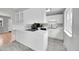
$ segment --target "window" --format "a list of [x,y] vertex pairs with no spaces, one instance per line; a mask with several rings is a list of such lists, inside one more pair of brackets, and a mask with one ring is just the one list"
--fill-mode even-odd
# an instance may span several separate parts
[[68,36],[69,35],[71,38],[72,36],[72,8],[67,8],[64,14],[64,30]]

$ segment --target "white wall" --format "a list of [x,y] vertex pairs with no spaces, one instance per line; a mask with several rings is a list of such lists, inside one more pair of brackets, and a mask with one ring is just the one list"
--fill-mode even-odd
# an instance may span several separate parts
[[[23,23],[22,24],[18,24],[16,20],[13,21],[15,22],[14,29],[16,28],[16,29],[23,30],[23,31],[25,30],[25,27],[27,24],[32,24],[36,22],[39,22],[39,23],[46,23],[46,13],[45,13],[45,9],[44,8],[31,8],[23,11]],[[17,24],[17,25],[16,24]],[[15,25],[16,25],[16,26]]]
[[69,37],[65,32],[64,37],[64,45],[66,46],[67,50],[72,51],[79,51],[79,8],[73,8],[72,15],[73,13],[72,22],[72,37]]
[[44,19],[45,15],[45,11],[44,8],[32,8],[27,10],[26,10],[22,13],[24,13],[24,24],[32,24],[36,22],[44,23],[45,20],[46,22],[46,19]]
[[16,18],[14,18],[15,12],[16,11],[14,11],[9,8],[0,8],[0,15],[7,16],[11,16],[13,20],[14,19]]
[[[44,8],[31,8],[23,11],[23,23],[22,24],[18,24],[17,21],[15,20],[16,22],[15,23],[16,23],[15,25],[16,25],[16,27],[17,29],[24,30],[25,28],[24,28],[27,24],[32,24],[36,22],[39,22],[39,23],[46,23],[46,13],[45,13],[45,9]],[[17,25],[16,24],[17,24]],[[14,27],[15,27],[15,26]]]

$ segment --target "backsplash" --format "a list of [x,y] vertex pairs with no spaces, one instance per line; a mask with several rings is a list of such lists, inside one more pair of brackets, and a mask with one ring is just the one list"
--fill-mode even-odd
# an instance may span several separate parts
[[23,27],[26,29],[32,28],[31,27],[31,25],[33,24],[27,24]]
[[47,26],[47,24],[41,23],[35,23],[31,24],[27,24],[24,26],[26,31],[28,29],[35,30],[39,30],[37,29],[44,30],[45,30]]
[[[40,23],[42,26],[42,28],[51,29],[56,29],[56,28],[64,26],[63,24],[52,24],[44,23]],[[27,24],[24,26],[26,31],[26,29],[31,29],[31,28],[33,24]]]

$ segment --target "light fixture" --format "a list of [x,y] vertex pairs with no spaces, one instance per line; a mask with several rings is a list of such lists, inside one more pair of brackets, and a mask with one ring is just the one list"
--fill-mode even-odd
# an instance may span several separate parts
[[46,12],[50,12],[51,10],[51,8],[46,8]]

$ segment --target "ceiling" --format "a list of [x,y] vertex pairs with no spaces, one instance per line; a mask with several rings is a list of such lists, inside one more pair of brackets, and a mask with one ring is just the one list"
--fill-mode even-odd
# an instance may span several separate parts
[[46,12],[47,10],[46,14],[47,16],[59,14],[63,14],[66,8],[46,8]]
[[[46,8],[46,14],[47,16],[59,14],[63,14],[66,8]],[[15,12],[24,11],[22,10],[30,9],[28,8],[0,8],[0,11],[4,11]],[[47,11],[48,10],[50,11]]]
[[12,8],[13,10],[17,12],[27,10],[25,9],[30,9],[28,8]]
[[0,8],[0,11],[9,11],[14,12],[12,11],[17,12],[22,11],[30,8]]

